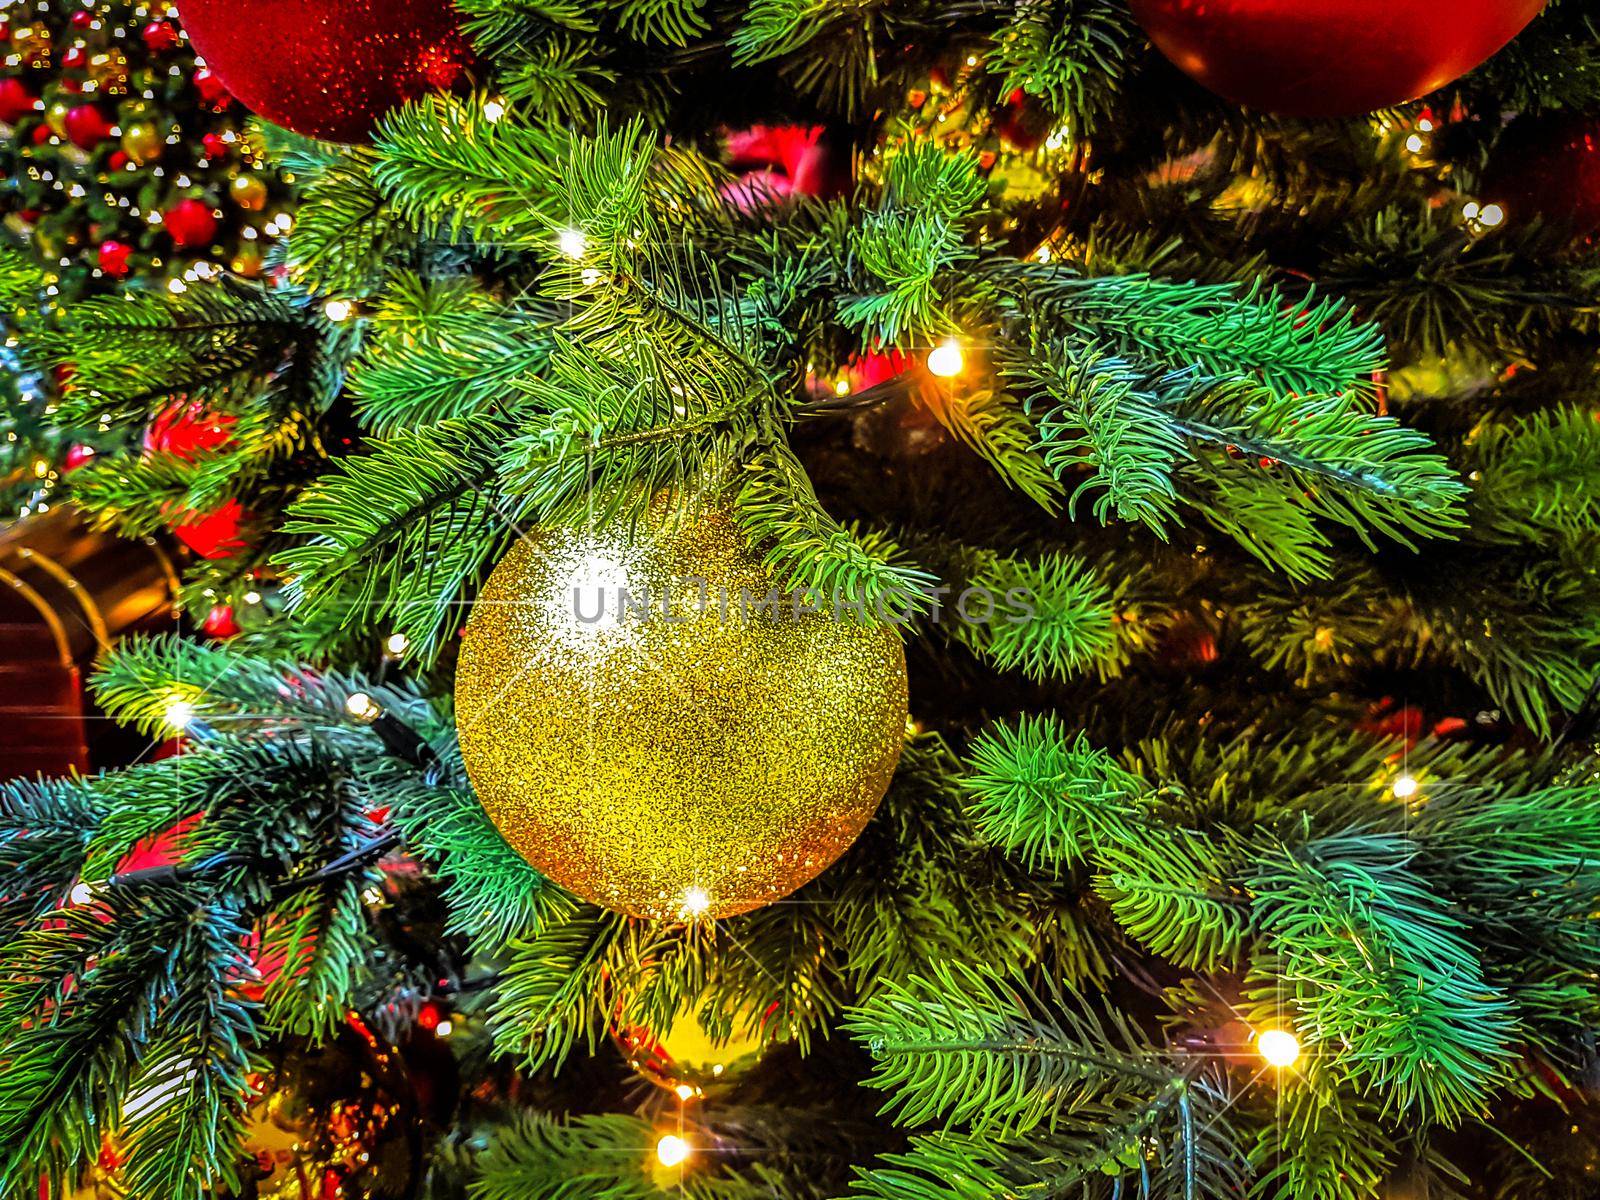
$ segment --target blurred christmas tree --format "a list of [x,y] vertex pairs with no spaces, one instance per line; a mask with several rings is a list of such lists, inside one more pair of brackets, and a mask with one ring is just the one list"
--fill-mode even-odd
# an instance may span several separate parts
[[186,0],[186,27],[219,82],[267,120],[258,140],[303,191],[275,279],[201,278],[38,310],[56,267],[13,253],[0,267],[19,371],[60,380],[52,421],[107,448],[64,478],[74,503],[100,525],[189,545],[185,599],[218,640],[129,640],[101,663],[96,695],[108,713],[183,751],[121,772],[0,789],[0,1200],[93,1186],[141,1200],[260,1196],[600,1200],[1222,1198],[1317,1200],[1594,1195],[1600,995],[1600,431],[1595,402],[1600,28],[1578,2],[1367,0],[861,2]]

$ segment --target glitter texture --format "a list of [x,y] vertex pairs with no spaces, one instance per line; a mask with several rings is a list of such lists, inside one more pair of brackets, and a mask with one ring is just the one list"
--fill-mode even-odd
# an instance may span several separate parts
[[[901,751],[908,710],[904,651],[895,632],[825,615],[742,611],[741,590],[757,601],[772,589],[771,575],[745,548],[729,517],[714,511],[676,517],[660,499],[640,529],[543,530],[517,544],[496,569],[472,611],[455,683],[458,729],[467,771],[487,812],[511,845],[540,871],[588,901],[633,915],[672,920],[731,916],[777,900],[814,878],[855,841],[887,789]],[[622,608],[624,589],[636,607],[649,597],[650,616]]]
[[236,98],[263,118],[305,135],[340,142],[364,142],[382,116],[407,101],[461,82],[473,59],[450,0],[182,0],[180,16],[197,53]]

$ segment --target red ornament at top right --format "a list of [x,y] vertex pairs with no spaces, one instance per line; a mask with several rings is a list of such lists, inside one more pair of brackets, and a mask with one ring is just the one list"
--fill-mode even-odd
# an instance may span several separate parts
[[1158,49],[1187,75],[1224,98],[1264,111],[1307,118],[1351,116],[1401,104],[1439,89],[1473,70],[1512,40],[1542,9],[1546,0],[1131,0],[1133,12]]
[[1560,112],[1540,116],[1524,115],[1512,122],[1504,132],[1489,161],[1481,191],[1482,200],[1499,204],[1511,220],[1539,217],[1568,228],[1584,238],[1600,234],[1600,117]]

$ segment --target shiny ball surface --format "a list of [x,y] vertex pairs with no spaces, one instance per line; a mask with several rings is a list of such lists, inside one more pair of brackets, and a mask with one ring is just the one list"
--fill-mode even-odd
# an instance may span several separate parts
[[1482,189],[1482,200],[1499,204],[1510,221],[1524,221],[1539,217],[1572,230],[1585,238],[1600,234],[1600,118],[1581,114],[1556,113],[1548,115],[1519,117],[1506,129],[1491,158]]
[[234,97],[265,119],[311,137],[346,143],[365,141],[383,115],[406,102],[459,83],[473,60],[451,0],[183,0],[182,19],[195,51]]
[[1234,102],[1265,111],[1304,117],[1352,116],[1407,102],[1444,86],[1470,72],[1511,41],[1543,9],[1545,0],[1130,0],[1136,17],[1159,50],[1181,70],[1210,90]]
[[756,610],[775,582],[722,511],[686,513],[659,497],[636,528],[616,524],[599,531],[546,528],[521,539],[498,565],[476,603],[463,642],[456,682],[457,727],[467,772],[486,811],[510,844],[538,870],[587,901],[636,916],[668,920],[728,917],[776,901],[815,877],[849,848],[875,811],[898,763],[908,713],[904,650],[895,631],[822,614]]

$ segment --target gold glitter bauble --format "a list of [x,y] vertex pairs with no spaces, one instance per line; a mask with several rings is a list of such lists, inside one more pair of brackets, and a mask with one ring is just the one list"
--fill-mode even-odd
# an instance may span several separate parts
[[266,207],[269,197],[268,185],[259,175],[247,172],[235,176],[230,183],[230,194],[235,202],[242,208],[249,211],[261,211]]
[[599,531],[546,528],[520,541],[493,572],[471,615],[460,657],[455,694],[460,742],[467,771],[489,816],[512,846],[541,872],[588,901],[633,915],[661,919],[731,916],[777,900],[814,878],[850,846],[877,808],[899,759],[908,710],[904,651],[895,631],[809,611],[785,599],[776,611],[757,610],[775,582],[725,513],[686,512],[659,496],[637,529],[618,524]]
[[723,1084],[730,1084],[760,1059],[763,1048],[762,1025],[745,1012],[733,1020],[727,1037],[715,1037],[691,1007],[676,1014],[665,1033],[659,1036],[643,1025],[614,1027],[613,1038],[633,1069],[652,1084],[686,1099]]

